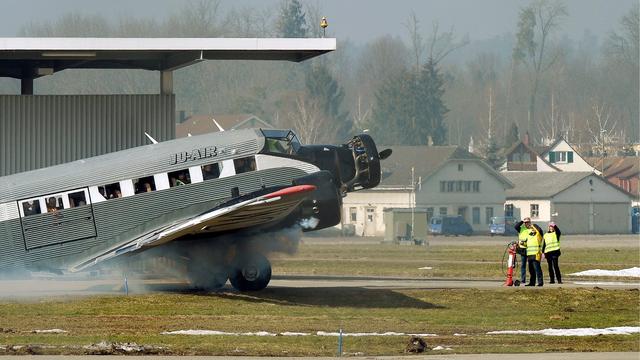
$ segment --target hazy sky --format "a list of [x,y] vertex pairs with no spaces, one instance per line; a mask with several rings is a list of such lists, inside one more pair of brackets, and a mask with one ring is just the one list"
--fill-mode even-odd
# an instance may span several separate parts
[[[327,0],[321,1],[311,0],[312,4],[317,4],[329,19],[331,35],[343,40],[348,39],[358,43],[365,42],[381,35],[388,34],[406,37],[406,30],[403,25],[412,9],[415,11],[426,34],[433,21],[439,21],[443,30],[454,26],[457,34],[468,34],[471,40],[482,40],[506,33],[514,33],[519,9],[530,2],[523,0],[395,0],[391,1],[373,0]],[[54,21],[63,14],[69,12],[78,12],[91,14],[101,14],[112,20],[122,16],[147,17],[164,19],[185,5],[183,0],[0,0],[3,9],[0,13],[0,36],[15,36],[21,27],[30,22]],[[618,24],[620,19],[637,0],[565,0],[569,11],[569,17],[564,24],[562,32],[574,39],[580,39],[587,28],[601,39]],[[235,7],[251,6],[276,8],[280,0],[223,0],[222,5],[225,10]]]

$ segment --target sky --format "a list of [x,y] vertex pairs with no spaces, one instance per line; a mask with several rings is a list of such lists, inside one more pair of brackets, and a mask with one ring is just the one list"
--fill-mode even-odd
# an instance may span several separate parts
[[[320,8],[329,21],[329,34],[339,40],[350,40],[355,43],[363,44],[377,37],[388,34],[405,38],[407,33],[404,25],[411,11],[415,12],[426,34],[436,20],[442,29],[454,28],[457,34],[469,36],[470,40],[487,40],[506,33],[515,33],[518,10],[530,2],[526,0],[396,0],[391,1],[373,0],[301,0],[302,4],[308,2]],[[76,12],[91,14],[101,14],[111,20],[126,16],[164,19],[184,6],[184,0],[37,0],[0,0],[0,37],[16,36],[23,25],[33,22],[55,21],[65,13]],[[561,31],[569,38],[579,40],[587,30],[601,39],[618,25],[620,19],[637,0],[566,0],[569,16],[564,23]],[[222,0],[222,9],[228,10],[234,7],[267,7],[277,9],[281,0]]]

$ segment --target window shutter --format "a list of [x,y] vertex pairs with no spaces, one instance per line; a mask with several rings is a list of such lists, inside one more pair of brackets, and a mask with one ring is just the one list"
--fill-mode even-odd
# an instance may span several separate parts
[[551,163],[555,163],[555,152],[551,151],[550,153],[549,151],[549,162]]
[[569,151],[567,157],[568,155],[568,163],[573,163],[573,152],[571,151]]

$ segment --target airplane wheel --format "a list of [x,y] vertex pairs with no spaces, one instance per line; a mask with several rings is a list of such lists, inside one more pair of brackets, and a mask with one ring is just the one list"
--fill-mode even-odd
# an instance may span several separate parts
[[212,290],[218,290],[224,287],[228,278],[228,271],[227,267],[218,265],[218,266],[205,267],[201,266],[189,266],[189,279],[193,288],[200,289],[211,291]]
[[264,255],[255,253],[249,255],[237,257],[233,264],[229,279],[233,287],[240,291],[256,291],[264,289],[269,283],[271,276],[271,268],[270,263]]

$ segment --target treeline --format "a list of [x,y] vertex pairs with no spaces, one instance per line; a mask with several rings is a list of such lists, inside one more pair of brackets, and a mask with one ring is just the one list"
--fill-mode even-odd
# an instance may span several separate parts
[[[339,39],[337,51],[300,64],[272,62],[208,61],[179,70],[174,75],[177,109],[190,114],[252,113],[278,126],[296,128],[305,142],[343,141],[355,132],[367,129],[383,144],[455,144],[466,146],[472,138],[476,147],[489,154],[509,145],[527,131],[538,144],[562,136],[574,144],[590,145],[637,142],[639,138],[638,5],[633,6],[609,34],[587,35],[579,42],[562,38],[562,26],[570,15],[560,1],[535,0],[521,10],[518,18],[502,20],[514,23],[513,35],[503,37],[510,39],[511,56],[504,56],[504,49],[488,49],[476,52],[463,61],[451,61],[452,55],[473,44],[453,31],[443,31],[435,24],[420,24],[415,14],[407,14],[405,39],[388,36],[380,37],[365,44],[352,44]],[[295,0],[283,0],[277,8],[245,8],[223,9],[217,1],[200,1],[185,3],[184,9],[162,20],[128,17],[111,22],[99,15],[72,13],[50,23],[30,23],[19,32],[21,36],[202,37],[321,37],[322,29],[318,26],[323,10]],[[35,81],[36,93],[157,93],[159,80],[156,73],[136,70],[120,71],[62,71]],[[5,82],[0,83],[2,92],[16,91]],[[330,24],[326,36],[332,36]]]

